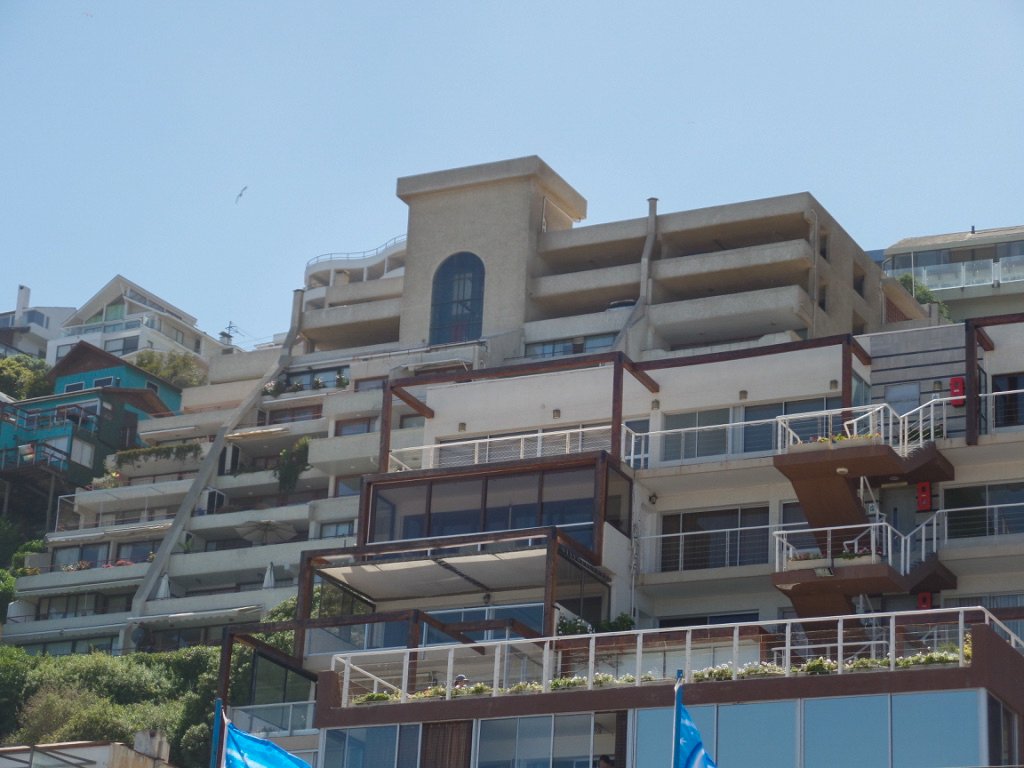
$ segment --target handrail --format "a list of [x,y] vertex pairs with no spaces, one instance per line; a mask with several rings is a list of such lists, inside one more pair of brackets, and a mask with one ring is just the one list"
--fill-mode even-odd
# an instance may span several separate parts
[[[507,435],[430,444],[390,450],[389,471],[404,471],[411,468],[409,461],[402,461],[399,457],[420,454],[423,467],[438,467],[442,451],[457,451],[462,448],[471,449],[472,455],[463,457],[456,454],[456,466],[475,465],[496,461],[511,460],[551,455],[568,455],[586,450],[585,442],[603,434],[610,435],[611,429],[607,424],[553,431],[536,431],[514,435]],[[490,454],[496,449],[501,452],[500,458],[492,458]]]
[[307,263],[307,268],[322,261],[333,260],[356,260],[381,255],[388,250],[397,245],[406,241],[408,235],[402,234],[391,238],[383,244],[375,248],[357,252],[340,252],[324,253],[310,259]]
[[[827,617],[782,619],[680,628],[662,628],[539,638],[521,638],[384,650],[348,651],[332,655],[330,670],[339,676],[342,707],[360,704],[359,694],[392,691],[391,701],[406,702],[413,698],[494,697],[509,693],[543,693],[562,688],[592,689],[602,686],[640,686],[646,681],[670,683],[677,668],[683,667],[685,683],[707,680],[733,680],[746,677],[790,677],[803,673],[843,674],[861,670],[893,671],[925,664],[944,663],[965,667],[971,663],[968,638],[973,625],[989,625],[1014,650],[1024,655],[1024,642],[988,610],[978,605],[922,611],[879,612]],[[455,672],[468,676],[472,684],[466,691],[454,688]]]

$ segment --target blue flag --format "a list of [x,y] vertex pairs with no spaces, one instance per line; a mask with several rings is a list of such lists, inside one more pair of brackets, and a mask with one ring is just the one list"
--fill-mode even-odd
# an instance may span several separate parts
[[683,703],[682,670],[677,672],[677,680],[675,688],[675,714],[674,719],[673,768],[717,768],[715,763],[704,749],[700,733],[690,716]]
[[270,741],[253,736],[240,730],[230,722],[226,725],[223,768],[310,768],[309,764]]

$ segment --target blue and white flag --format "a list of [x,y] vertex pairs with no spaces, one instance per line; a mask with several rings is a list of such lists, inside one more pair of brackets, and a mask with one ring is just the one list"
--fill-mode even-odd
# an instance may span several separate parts
[[310,768],[309,764],[270,741],[253,736],[239,729],[230,722],[226,726],[224,742],[223,768]]
[[715,763],[705,750],[702,741],[701,735],[689,714],[683,703],[683,687],[682,680],[683,674],[681,670],[677,672],[677,681],[675,687],[675,710],[674,719],[673,768],[717,768]]

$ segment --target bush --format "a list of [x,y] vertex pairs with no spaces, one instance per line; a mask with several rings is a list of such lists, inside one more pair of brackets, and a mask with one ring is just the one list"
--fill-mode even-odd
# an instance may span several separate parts
[[166,673],[151,667],[134,656],[113,657],[102,653],[42,658],[29,679],[29,693],[45,687],[66,690],[84,690],[96,696],[110,699],[114,704],[136,704],[165,701],[172,696],[174,686]]
[[14,730],[17,726],[17,717],[23,702],[28,675],[34,659],[19,647],[0,645],[0,739]]

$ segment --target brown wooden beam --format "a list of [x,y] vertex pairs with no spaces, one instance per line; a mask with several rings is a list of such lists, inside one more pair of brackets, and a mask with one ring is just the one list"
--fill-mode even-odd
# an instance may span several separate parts
[[648,389],[653,395],[660,391],[660,385],[650,376],[638,367],[637,364],[624,355],[622,357],[622,364],[625,370],[631,374],[636,380]]
[[397,385],[392,388],[392,394],[397,397],[412,408],[416,413],[429,419],[434,418],[435,414],[434,410],[428,406],[422,401],[408,392],[403,386]]

